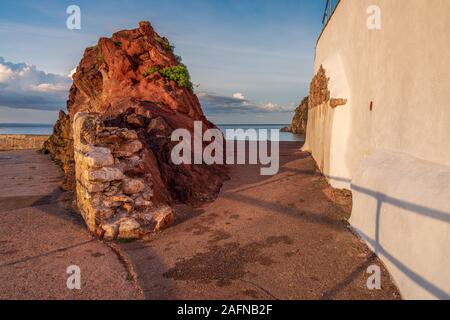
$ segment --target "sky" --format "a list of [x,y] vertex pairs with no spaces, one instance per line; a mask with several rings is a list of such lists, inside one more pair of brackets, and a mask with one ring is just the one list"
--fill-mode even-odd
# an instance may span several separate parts
[[[289,124],[295,108],[308,91],[309,83],[312,77],[315,44],[322,27],[321,22],[325,1],[309,0],[132,0],[123,1],[105,0],[91,1],[1,0],[0,8],[0,123],[54,123],[59,109],[65,110],[65,103],[71,83],[70,73],[78,64],[86,47],[96,44],[100,36],[109,36],[119,30],[136,28],[140,20],[148,20],[159,34],[167,37],[176,48],[175,52],[182,57],[189,70],[203,109],[209,119],[218,124]],[[69,5],[78,5],[81,10],[81,30],[69,30],[66,26],[67,15],[66,10]]]

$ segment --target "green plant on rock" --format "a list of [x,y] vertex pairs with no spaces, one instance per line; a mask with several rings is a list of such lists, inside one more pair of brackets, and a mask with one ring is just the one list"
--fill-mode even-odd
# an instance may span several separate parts
[[182,64],[182,57],[178,55],[174,55],[174,56],[176,60],[179,64]]
[[122,42],[116,41],[114,42],[115,46],[120,47],[122,46]]
[[178,85],[180,87],[186,87],[192,89],[193,87],[188,70],[185,65],[180,65],[178,66],[168,67],[161,70],[159,72],[164,78],[175,81]]
[[167,38],[158,36],[159,35],[155,35],[154,39],[159,43],[160,43],[165,50],[169,52],[173,53],[175,48],[173,45],[171,45]]
[[158,67],[154,66],[150,67],[144,71],[143,76],[145,78],[149,76],[154,73],[159,71]]

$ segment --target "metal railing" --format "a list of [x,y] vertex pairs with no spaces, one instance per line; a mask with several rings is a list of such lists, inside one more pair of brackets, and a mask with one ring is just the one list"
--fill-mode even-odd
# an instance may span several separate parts
[[334,0],[336,1],[331,0],[327,0],[326,3],[323,16],[322,23],[324,25],[328,22],[332,15],[336,7],[340,1],[341,0]]

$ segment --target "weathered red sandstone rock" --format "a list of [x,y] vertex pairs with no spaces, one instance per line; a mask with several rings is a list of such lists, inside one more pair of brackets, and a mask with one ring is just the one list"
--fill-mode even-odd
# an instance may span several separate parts
[[306,134],[306,130],[308,117],[308,107],[309,97],[305,97],[297,108],[296,108],[294,117],[293,118],[292,123],[290,127],[290,132],[294,133],[295,134],[301,134],[305,135]]
[[122,188],[124,193],[128,195],[130,195],[141,192],[145,189],[145,182],[139,179],[124,179],[123,182]]
[[[74,83],[70,91],[68,107],[71,118],[79,111],[95,112],[103,114],[109,111],[113,112],[124,111],[130,107],[136,107],[135,103],[144,102],[152,103],[145,106],[150,109],[159,108],[169,111],[175,111],[197,120],[205,120],[198,100],[188,85],[181,86],[175,81],[160,71],[175,67],[183,67],[173,53],[173,49],[167,39],[161,37],[156,33],[148,22],[139,22],[139,29],[119,31],[110,38],[101,38],[96,46],[86,49],[84,56],[73,77]],[[129,123],[142,127],[147,117],[141,114],[130,114],[127,119]]]
[[[176,143],[169,140],[173,129],[183,128],[193,132],[194,121],[202,121],[204,130],[215,127],[204,116],[197,97],[193,92],[187,69],[173,53],[173,48],[167,39],[158,35],[148,22],[141,22],[138,29],[117,32],[110,38],[101,38],[96,46],[87,49],[74,75],[67,105],[68,115],[61,113],[53,135],[43,148],[64,165],[69,187],[74,188],[73,182],[77,180],[77,194],[86,196],[79,206],[83,212],[90,212],[85,218],[91,231],[102,225],[102,230],[95,233],[107,234],[110,239],[125,233],[142,234],[143,228],[135,233],[106,220],[98,221],[90,214],[101,208],[107,211],[115,207],[114,216],[122,214],[135,214],[134,220],[140,225],[145,224],[144,217],[139,219],[138,214],[145,214],[144,208],[154,211],[175,201],[190,203],[212,200],[216,197],[223,182],[227,177],[226,169],[222,166],[192,165],[173,165],[169,154]],[[84,128],[78,128],[78,141],[74,151],[74,135],[72,126],[75,116],[82,113],[95,116],[91,119],[81,121]],[[173,219],[167,213],[163,219],[157,218],[156,225],[165,225]],[[132,201],[117,201],[120,194],[128,196]],[[94,203],[97,196],[104,200]],[[78,173],[88,169],[88,174]],[[74,168],[75,161],[77,165],[76,175]]]
[[121,239],[136,239],[140,237],[141,235],[141,225],[133,218],[127,218],[122,221],[118,230],[118,237]]
[[105,168],[97,169],[98,170],[92,169],[85,171],[86,176],[87,174],[87,179],[93,181],[105,182],[109,182],[117,180],[122,180],[124,176],[122,171],[120,169],[116,168],[111,168],[103,167]]
[[154,226],[153,225],[154,230],[159,231],[164,229],[172,224],[174,219],[171,208],[167,206],[163,207],[161,207],[146,214],[145,217],[146,220],[151,222]]

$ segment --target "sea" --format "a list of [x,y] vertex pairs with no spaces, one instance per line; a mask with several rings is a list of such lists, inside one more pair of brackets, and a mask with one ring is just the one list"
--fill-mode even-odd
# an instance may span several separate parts
[[28,124],[10,123],[4,124],[0,123],[0,134],[18,134],[41,135],[48,135],[52,134],[53,128],[53,124],[32,124],[34,123]]
[[[267,132],[268,138],[267,140],[271,141],[273,140],[278,141],[289,142],[300,141],[304,141],[304,137],[301,135],[283,132],[278,132],[278,138],[271,136],[271,130],[279,130],[290,125],[285,124],[220,124],[216,126],[218,126],[227,138],[227,129],[242,129],[245,131],[249,129],[253,129],[258,133],[257,140],[262,136],[261,133]],[[247,139],[245,140],[255,140],[253,139]]]
[[[53,129],[53,125],[49,124],[13,124],[15,123],[1,124],[0,122],[0,134],[19,134],[42,135],[48,135],[52,134]],[[289,126],[285,124],[219,124],[218,126],[226,135],[227,129],[243,129],[244,131],[250,129],[254,129],[258,134],[258,139],[261,133],[268,132],[268,140],[277,140],[276,138],[271,136],[270,133],[272,129],[279,130],[284,127]],[[279,132],[278,140],[290,142],[295,141],[303,141],[304,137],[301,135],[293,134],[291,133]]]

